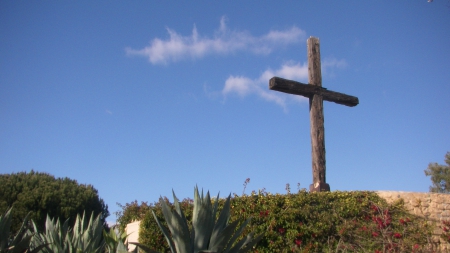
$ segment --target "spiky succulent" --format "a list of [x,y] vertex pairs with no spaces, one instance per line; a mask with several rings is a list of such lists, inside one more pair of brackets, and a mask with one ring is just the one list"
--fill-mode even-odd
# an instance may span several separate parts
[[[218,205],[219,195],[217,195],[217,201],[212,205],[209,191],[204,197],[203,190],[200,196],[197,186],[195,187],[194,194],[194,206],[192,220],[192,226],[190,230],[188,222],[181,208],[179,201],[173,192],[175,211],[172,211],[166,202],[161,197],[160,200],[164,217],[168,225],[168,228],[162,225],[153,211],[153,214],[159,227],[164,235],[172,253],[199,253],[203,252],[216,253],[243,253],[251,250],[256,243],[260,240],[261,236],[254,238],[252,233],[239,241],[237,241],[242,234],[245,227],[250,221],[250,217],[239,226],[239,219],[229,224],[230,214],[230,201],[231,195],[229,195],[217,220],[216,216],[218,209]],[[155,253],[155,252],[138,243],[134,243],[148,253]]]
[[[109,232],[103,231],[103,235],[106,244],[105,253],[128,253],[127,242],[126,244],[127,235],[125,232],[121,233],[117,231],[115,227],[113,226],[110,230]],[[137,248],[130,252],[134,253],[138,252]]]
[[27,226],[29,214],[25,217],[21,227],[17,233],[14,237],[11,234],[10,227],[11,229],[12,220],[11,213],[12,209],[10,207],[4,215],[0,215],[0,253],[20,253],[27,252],[32,253],[37,252],[47,245],[42,244],[34,250],[30,250],[30,243],[33,236],[33,233],[27,230]]
[[[103,226],[100,220],[100,214],[95,220],[92,213],[89,220],[84,213],[81,218],[78,214],[73,229],[69,228],[67,219],[61,226],[59,219],[55,220],[47,216],[45,227],[45,233],[36,234],[33,239],[33,245],[47,244],[49,246],[42,249],[41,253],[68,253],[79,252],[102,253],[106,242],[103,239]],[[33,223],[34,228],[36,231],[36,224]]]

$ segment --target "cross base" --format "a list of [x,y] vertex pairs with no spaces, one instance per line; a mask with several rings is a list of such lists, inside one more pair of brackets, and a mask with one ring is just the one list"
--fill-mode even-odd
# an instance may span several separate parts
[[322,182],[317,182],[319,183],[311,184],[310,186],[310,190],[308,191],[313,192],[323,192],[327,191],[328,192],[330,191],[330,187],[329,184]]

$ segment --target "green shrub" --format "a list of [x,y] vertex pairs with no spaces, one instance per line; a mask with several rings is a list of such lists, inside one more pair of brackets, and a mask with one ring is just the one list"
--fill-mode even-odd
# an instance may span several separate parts
[[49,174],[36,172],[32,171],[28,173],[24,172],[9,174],[0,174],[0,213],[4,212],[10,207],[14,207],[14,211],[12,215],[12,231],[17,232],[21,225],[23,217],[30,213],[30,217],[36,224],[39,230],[43,230],[47,215],[64,221],[70,218],[70,225],[74,224],[77,214],[85,212],[89,215],[93,212],[94,216],[100,215],[100,219],[103,225],[107,216],[109,216],[108,207],[99,196],[97,191],[92,185],[78,184],[76,180],[72,180],[68,178],[56,178]]
[[[421,219],[410,214],[403,208],[402,203],[394,205],[389,205],[374,192],[330,192],[310,193],[303,191],[293,194],[271,194],[261,190],[257,195],[254,191],[251,195],[234,196],[231,201],[231,222],[235,220],[245,220],[252,216],[252,223],[247,228],[244,237],[249,231],[264,235],[255,248],[255,252],[326,252],[331,251],[350,252],[371,251],[382,250],[391,247],[393,251],[400,252],[401,249],[407,249],[411,252],[422,249],[430,235],[430,229]],[[145,202],[140,205],[135,202],[123,206],[118,218],[122,228],[128,223],[134,220],[141,220],[139,242],[159,252],[166,252],[170,250],[150,210],[154,211],[159,220],[163,219],[160,203],[149,204]],[[187,219],[191,221],[192,211],[192,199],[184,199],[180,204]],[[219,211],[222,207],[224,200],[219,201]]]

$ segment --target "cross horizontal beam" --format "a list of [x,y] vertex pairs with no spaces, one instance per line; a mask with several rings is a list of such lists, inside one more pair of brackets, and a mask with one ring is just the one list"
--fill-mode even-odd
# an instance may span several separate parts
[[325,100],[336,103],[352,107],[359,104],[359,99],[356,97],[337,92],[327,90],[327,89],[319,86],[306,84],[303,83],[285,79],[278,77],[272,77],[269,82],[269,89],[291,94],[304,96],[310,98],[314,95],[320,95]]

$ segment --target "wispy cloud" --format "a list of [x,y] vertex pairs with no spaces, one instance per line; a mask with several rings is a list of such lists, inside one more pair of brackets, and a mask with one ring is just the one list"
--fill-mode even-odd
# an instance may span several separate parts
[[269,54],[277,47],[305,40],[306,36],[304,31],[294,26],[291,28],[283,31],[273,30],[262,36],[254,36],[244,31],[232,31],[226,25],[226,19],[222,16],[219,29],[215,32],[213,36],[200,36],[195,25],[190,36],[184,36],[179,34],[170,28],[166,28],[170,37],[165,40],[156,38],[151,41],[149,46],[139,49],[126,48],[126,54],[130,56],[134,55],[147,57],[152,64],[166,64],[188,58],[200,58],[210,54],[226,54],[235,52],[241,50],[246,50],[256,54]]
[[[225,84],[222,90],[222,94],[225,98],[230,95],[235,94],[241,97],[245,97],[253,94],[269,102],[272,102],[282,107],[287,112],[287,104],[294,102],[304,102],[308,101],[306,97],[291,95],[270,90],[269,90],[268,85],[269,79],[275,76],[298,81],[305,83],[308,83],[308,67],[307,63],[302,64],[290,61],[284,64],[279,69],[275,70],[269,69],[265,71],[257,78],[253,79],[243,76],[230,76],[225,82]],[[338,60],[334,58],[328,58],[322,64],[322,72],[325,73],[336,68],[344,68],[347,64],[345,60]]]
[[236,94],[241,97],[244,97],[251,94],[254,94],[267,101],[276,103],[286,111],[288,101],[297,101],[307,100],[302,97],[294,96],[275,92],[268,89],[268,83],[270,78],[276,76],[306,82],[308,75],[308,69],[307,64],[303,64],[292,62],[287,62],[278,69],[276,70],[269,69],[263,72],[258,78],[252,79],[242,76],[230,76],[225,82],[222,93],[225,97],[232,94]]

